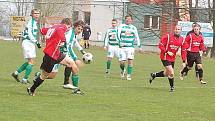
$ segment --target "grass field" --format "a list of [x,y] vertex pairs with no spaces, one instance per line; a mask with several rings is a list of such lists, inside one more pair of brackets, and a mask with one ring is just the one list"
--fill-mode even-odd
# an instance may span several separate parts
[[[38,89],[35,97],[29,96],[26,92],[26,88],[30,86],[17,83],[10,75],[17,67],[24,62],[21,47],[21,43],[13,42],[0,41],[1,68],[0,69],[0,121],[174,121],[215,121],[215,70],[215,60],[211,59],[203,59],[205,80],[209,83],[205,86],[201,85],[195,78],[193,69],[183,81],[179,80],[178,75],[181,63],[180,57],[178,58],[175,67],[175,91],[172,93],[169,92],[169,86],[167,78],[158,78],[153,81],[152,85],[148,84],[149,73],[163,69],[158,54],[141,54],[137,53],[135,57],[135,62],[132,81],[123,80],[119,78],[119,67],[116,59],[114,59],[112,66],[111,74],[107,77],[104,73],[105,63],[105,52],[101,48],[93,47],[89,50],[94,56],[94,62],[80,69],[80,86],[86,94],[84,95],[73,95],[70,90],[66,90],[62,88],[63,78],[63,68],[61,68],[59,73],[56,78],[52,80],[48,80]],[[42,50],[38,50],[38,55],[37,62],[33,68],[33,71],[30,80],[32,82],[34,73],[38,70],[43,55]]]

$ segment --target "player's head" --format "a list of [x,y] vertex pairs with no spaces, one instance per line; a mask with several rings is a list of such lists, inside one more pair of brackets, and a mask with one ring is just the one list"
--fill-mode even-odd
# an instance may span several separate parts
[[113,28],[115,28],[117,25],[117,19],[112,19],[112,23],[111,23]]
[[195,22],[192,24],[192,28],[194,31],[194,26],[199,23]]
[[38,19],[40,15],[40,10],[36,9],[32,9],[31,12],[31,16],[36,19]]
[[132,15],[126,15],[125,18],[125,24],[127,25],[131,24],[133,20]]
[[65,18],[61,21],[61,25],[62,24],[66,25],[67,29],[69,29],[71,27],[72,23],[71,19],[69,18]]
[[193,29],[195,34],[197,35],[201,34],[200,33],[201,26],[199,24],[195,24]]
[[180,25],[176,25],[174,30],[174,34],[179,35],[180,35],[182,28]]
[[83,30],[83,28],[85,25],[85,23],[81,20],[76,21],[74,24],[73,24],[75,32],[76,35],[80,34]]

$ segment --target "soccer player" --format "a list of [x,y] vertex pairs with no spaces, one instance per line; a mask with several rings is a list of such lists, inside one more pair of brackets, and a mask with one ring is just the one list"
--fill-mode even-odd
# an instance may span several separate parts
[[[194,22],[192,25],[192,30],[187,33],[186,37],[192,33],[194,33],[194,27],[197,23],[198,22]],[[199,78],[198,75],[199,75],[198,72],[198,68],[196,64],[195,66],[195,72],[197,80]],[[183,74],[185,75],[183,76],[185,76],[189,73],[187,72]],[[200,34],[202,34],[201,31]]]
[[116,19],[112,19],[112,23],[111,21],[112,27],[107,30],[104,41],[104,48],[107,52],[107,56],[106,69],[106,74],[109,74],[110,72],[111,62],[113,57],[116,56],[118,59],[119,57],[119,41],[117,37],[117,21]]
[[187,63],[186,65],[180,73],[180,79],[184,80],[183,79],[184,74],[188,72],[188,71],[192,69],[194,63],[198,64],[197,65],[198,70],[198,74],[199,80],[201,84],[206,84],[205,80],[204,82],[203,79],[203,73],[202,62],[201,57],[199,51],[203,51],[205,54],[206,50],[206,49],[204,45],[204,40],[202,34],[200,34],[200,30],[201,28],[199,24],[195,24],[194,27],[194,33],[189,34],[185,39],[185,43],[184,43],[187,48]]
[[68,67],[72,69],[74,75],[78,75],[78,68],[74,61],[71,57],[64,55],[66,54],[60,53],[60,47],[63,46],[66,40],[65,33],[71,26],[72,24],[71,20],[68,18],[64,18],[59,25],[55,25],[49,28],[42,28],[41,31],[42,35],[45,35],[46,42],[46,46],[44,50],[43,49],[44,54],[43,61],[40,68],[41,68],[42,72],[41,75],[36,78],[33,85],[29,88],[27,88],[28,95],[35,96],[35,91],[44,81],[49,75],[51,72],[55,64],[59,63]]
[[159,48],[161,52],[160,53],[160,58],[162,63],[165,68],[166,69],[159,72],[149,74],[151,76],[149,81],[151,85],[153,79],[154,80],[157,77],[168,77],[169,82],[170,86],[170,92],[174,91],[174,65],[176,57],[176,54],[179,48],[181,47],[181,56],[184,63],[186,59],[186,49],[184,45],[183,46],[184,39],[181,35],[180,37],[180,33],[182,29],[181,26],[177,25],[176,26],[174,32],[163,36],[160,41],[159,44]]
[[133,19],[131,15],[126,15],[125,18],[125,24],[121,24],[118,28],[119,47],[120,49],[120,60],[121,74],[121,78],[124,78],[125,76],[125,61],[129,62],[128,63],[127,72],[127,80],[131,80],[131,76],[133,68],[133,62],[135,50],[134,45],[136,41],[138,47],[140,48],[140,41],[138,33],[137,28],[133,25],[132,24]]
[[85,49],[89,48],[89,38],[91,35],[91,30],[89,25],[87,24],[86,24],[83,29],[82,36],[84,41],[84,45]]
[[[22,45],[24,57],[27,61],[22,64],[16,71],[11,74],[14,79],[18,82],[25,84],[29,83],[28,79],[32,71],[32,68],[34,64],[34,60],[36,57],[36,49],[35,45],[37,45],[38,48],[41,48],[39,39],[37,38],[38,30],[37,23],[38,25],[38,19],[40,15],[40,11],[37,9],[33,9],[31,12],[31,17],[27,24],[23,33],[23,38]],[[25,74],[22,80],[20,81],[18,77],[19,74],[24,71],[25,69]]]
[[[78,58],[74,51],[73,50],[74,44],[82,54],[84,54],[86,53],[80,45],[77,39],[77,37],[83,30],[84,22],[80,20],[78,21],[76,21],[73,25],[75,26],[68,31],[67,30],[65,37],[66,37],[66,41],[63,47],[60,48],[60,51],[65,54],[69,55],[74,61],[78,67],[81,67],[83,64]],[[70,84],[69,82],[69,78],[71,74],[71,68],[67,67],[65,67],[64,74],[64,81],[63,88],[68,89],[74,89],[74,90],[79,92],[81,93],[80,89],[78,90],[76,90],[78,87],[79,76],[77,75],[72,74],[72,78],[71,76],[72,82],[74,84]],[[55,78],[55,77],[58,72],[58,70],[60,66],[60,64],[55,64],[52,70],[52,72],[48,75],[47,79],[51,79]],[[36,77],[41,74],[39,73],[37,73]]]

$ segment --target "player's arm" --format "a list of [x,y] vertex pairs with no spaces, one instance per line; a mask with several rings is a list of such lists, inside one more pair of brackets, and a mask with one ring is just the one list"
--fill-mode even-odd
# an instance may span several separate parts
[[137,29],[135,26],[135,39],[137,43],[137,46],[140,48],[141,47],[140,40]]
[[108,29],[105,35],[104,42],[104,47],[107,47],[108,45],[109,38],[108,37],[109,31]]
[[168,35],[164,35],[161,39],[158,46],[161,51],[166,53],[167,51],[167,47],[166,49],[168,39]]
[[86,53],[83,49],[80,44],[77,40],[78,39],[74,38],[74,43],[75,45],[78,49],[83,55]]
[[[183,63],[185,63],[187,54],[187,50],[185,49],[187,49],[185,44],[184,43],[185,40],[184,40],[181,47],[181,56]],[[183,39],[184,39],[184,38],[183,37]]]
[[201,51],[206,52],[206,49],[204,45],[204,40],[203,35],[200,43],[200,50],[203,50]]

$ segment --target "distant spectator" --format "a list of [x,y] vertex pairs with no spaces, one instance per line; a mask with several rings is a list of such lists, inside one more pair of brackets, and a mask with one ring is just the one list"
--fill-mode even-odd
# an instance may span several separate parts
[[84,44],[84,48],[89,48],[89,39],[91,35],[91,30],[89,25],[87,23],[83,29],[82,38],[83,36]]

